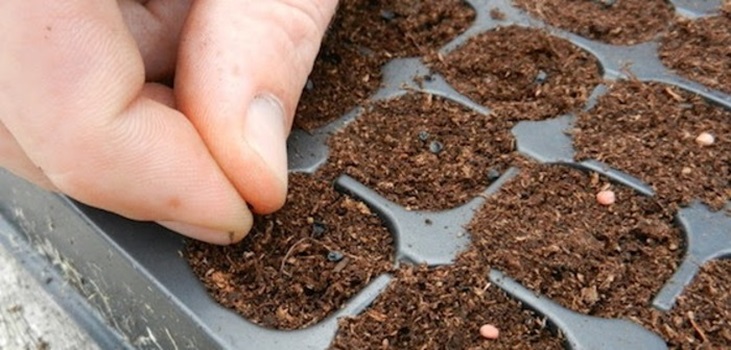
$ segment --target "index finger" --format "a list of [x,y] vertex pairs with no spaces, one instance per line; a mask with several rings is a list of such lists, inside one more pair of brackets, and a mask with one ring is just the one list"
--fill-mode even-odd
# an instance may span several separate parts
[[278,209],[284,202],[287,187],[286,140],[301,91],[311,70],[323,36],[337,5],[337,0],[261,0],[253,1],[221,0],[195,2],[183,32],[176,79],[176,94],[180,108],[192,121],[219,164],[246,201],[258,212],[267,213]]

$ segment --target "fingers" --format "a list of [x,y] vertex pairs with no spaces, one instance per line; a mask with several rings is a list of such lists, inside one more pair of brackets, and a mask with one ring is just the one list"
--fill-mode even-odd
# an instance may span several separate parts
[[145,84],[143,63],[135,42],[127,30],[115,1],[73,0],[54,2],[28,0],[0,2],[0,42],[4,43],[0,55],[0,120],[12,134],[32,163],[42,168],[50,181],[61,191],[82,202],[138,220],[151,220],[177,223],[183,233],[217,243],[229,243],[242,238],[251,226],[252,218],[245,203],[217,165],[193,126],[184,115],[169,107],[174,100],[171,90],[158,85]]
[[232,183],[257,212],[267,213],[280,208],[285,199],[287,186],[286,141],[298,99],[318,51],[322,37],[335,10],[337,0],[258,0],[243,2],[235,0],[195,1],[183,30],[175,86],[175,92],[180,108],[191,120]]
[[24,151],[20,148],[12,134],[8,131],[6,127],[0,123],[0,166],[21,177],[48,190],[55,190],[55,188],[42,171],[26,156]]
[[190,0],[153,0],[149,1],[129,0],[119,0],[119,6],[125,22],[137,44],[141,53],[146,71],[146,77],[148,81],[159,81],[172,76],[174,72],[180,33],[190,6]]

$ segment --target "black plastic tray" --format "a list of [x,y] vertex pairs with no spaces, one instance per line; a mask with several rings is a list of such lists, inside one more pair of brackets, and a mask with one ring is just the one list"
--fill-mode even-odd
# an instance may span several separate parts
[[[41,191],[0,170],[0,212],[5,226],[12,225],[15,230],[2,230],[28,242],[57,266],[59,272],[106,320],[126,341],[115,346],[133,346],[138,348],[325,349],[330,344],[337,329],[337,318],[357,314],[369,305],[392,278],[386,274],[374,280],[342,309],[316,325],[298,331],[279,331],[260,327],[215,303],[208,295],[182,257],[183,239],[157,225],[134,222],[82,205],[63,197]],[[731,109],[731,96],[678,76],[660,64],[655,41],[632,46],[617,46],[600,43],[551,27],[515,8],[506,0],[468,0],[478,13],[475,22],[467,31],[445,46],[441,52],[447,53],[474,36],[496,27],[514,24],[546,29],[553,35],[569,40],[598,58],[606,79],[617,79],[629,74],[642,81],[655,81],[674,85]],[[363,200],[384,219],[395,238],[397,262],[446,265],[469,244],[469,236],[463,229],[484,200],[482,195],[460,207],[441,212],[408,211],[347,176],[341,176],[336,185],[341,190]],[[541,314],[566,335],[568,349],[661,349],[667,346],[660,337],[629,321],[600,319],[577,314],[530,292],[497,270],[489,275],[493,283]],[[686,236],[686,256],[680,268],[653,301],[654,307],[667,311],[704,262],[731,255],[731,218],[723,211],[712,213],[699,203],[678,212],[678,221]],[[520,122],[513,130],[519,151],[542,163],[559,163],[598,172],[645,195],[653,195],[652,189],[640,181],[596,161],[575,162],[571,139],[563,132],[573,124],[574,116],[567,115],[540,122]],[[431,74],[418,58],[393,60],[383,67],[384,79],[382,88],[373,95],[372,100],[389,99],[415,90],[445,97],[482,113],[490,111],[455,91],[439,75]],[[310,133],[294,130],[289,141],[289,163],[292,172],[312,172],[325,162],[328,152],[326,141],[330,135],[358,117],[361,109],[355,108],[340,119]],[[715,13],[721,1],[674,0],[677,12],[688,18]],[[509,169],[483,193],[488,197],[519,170]],[[487,14],[495,7],[507,16],[504,20],[494,21]],[[595,91],[586,109],[605,91],[601,85]],[[416,79],[429,75],[431,79]]]

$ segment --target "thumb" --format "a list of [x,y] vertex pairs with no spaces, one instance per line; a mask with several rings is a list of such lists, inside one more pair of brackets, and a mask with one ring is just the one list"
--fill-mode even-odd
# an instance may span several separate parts
[[175,86],[180,109],[187,115],[198,130],[216,160],[246,201],[259,213],[269,213],[281,207],[286,197],[287,181],[286,138],[289,132],[297,102],[318,51],[324,33],[337,5],[337,0],[258,0],[243,2],[235,0],[195,2],[183,30]]
[[[14,167],[35,167],[36,174],[45,175],[58,190],[84,203],[138,220],[157,221],[192,237],[216,243],[227,244],[241,239],[251,228],[252,218],[247,206],[210,153],[194,126],[174,108],[173,91],[161,85],[146,83],[143,61],[137,46],[124,21],[116,1],[83,0],[48,2],[42,0],[0,1],[0,123],[8,129],[0,135],[14,139],[5,141],[6,149],[0,156],[21,157],[10,165]],[[8,160],[0,157],[0,165],[8,164]]]

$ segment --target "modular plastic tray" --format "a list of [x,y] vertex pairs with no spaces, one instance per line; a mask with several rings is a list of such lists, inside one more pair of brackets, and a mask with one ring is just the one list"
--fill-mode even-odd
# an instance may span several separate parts
[[[87,207],[61,196],[43,192],[4,172],[0,172],[2,227],[14,227],[12,240],[25,240],[53,262],[63,276],[126,342],[114,345],[143,348],[326,349],[337,331],[338,317],[356,315],[368,306],[388,284],[392,276],[384,275],[374,280],[335,314],[309,328],[293,331],[278,331],[257,326],[214,302],[188,266],[181,253],[184,242],[182,238],[156,225],[130,221],[109,213]],[[381,216],[396,240],[396,263],[450,264],[456,255],[470,244],[464,228],[487,196],[491,195],[520,170],[514,168],[507,171],[481,195],[461,207],[441,212],[409,211],[384,198],[371,189],[344,175],[337,180],[338,189],[362,200]],[[604,77],[611,80],[631,75],[642,81],[655,81],[677,86],[731,109],[731,96],[678,76],[660,63],[657,52],[658,43],[654,41],[632,46],[615,46],[593,41],[547,25],[512,6],[510,1],[469,0],[477,15],[475,22],[467,31],[443,47],[442,53],[448,53],[472,37],[497,27],[513,24],[545,29],[555,36],[566,39],[592,54],[599,60]],[[661,349],[667,347],[663,338],[630,321],[603,319],[580,315],[528,290],[499,271],[492,271],[489,277],[494,284],[542,315],[565,335],[569,349]],[[705,262],[731,255],[731,219],[724,211],[712,212],[699,203],[678,211],[677,220],[686,237],[685,257],[678,270],[654,299],[653,307],[668,311]],[[572,141],[564,131],[571,128],[575,116],[565,115],[551,120],[519,123],[512,130],[520,152],[542,163],[559,163],[596,172],[646,195],[653,195],[653,189],[639,180],[596,161],[575,162]],[[372,96],[372,100],[390,99],[412,91],[420,91],[445,97],[482,113],[489,113],[488,107],[479,105],[454,90],[442,77],[429,71],[419,58],[393,60],[383,67],[384,79],[381,89]],[[362,109],[354,106],[353,110],[334,122],[311,132],[294,130],[289,141],[289,164],[292,172],[314,172],[328,157],[327,139],[360,115]],[[698,17],[716,12],[721,1],[673,1],[678,13],[687,17]],[[506,17],[496,22],[488,14],[495,8],[504,13]],[[605,89],[599,85],[587,105],[588,110]]]

